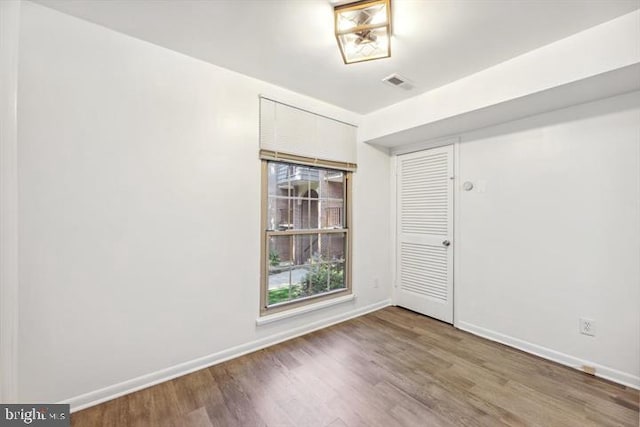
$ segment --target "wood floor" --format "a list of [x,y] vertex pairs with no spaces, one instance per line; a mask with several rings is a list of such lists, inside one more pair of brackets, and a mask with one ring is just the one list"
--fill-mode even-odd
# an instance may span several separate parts
[[225,426],[379,426],[384,427],[417,426],[633,426],[639,426],[639,392],[620,386],[457,330],[448,325],[400,308],[390,307],[266,349],[253,353],[73,414],[72,426],[88,426]]

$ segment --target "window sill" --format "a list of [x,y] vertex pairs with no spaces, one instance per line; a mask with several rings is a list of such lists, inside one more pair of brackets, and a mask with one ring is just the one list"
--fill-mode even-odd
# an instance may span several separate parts
[[355,294],[350,294],[344,296],[307,305],[289,310],[267,315],[261,316],[256,319],[256,325],[260,326],[296,316],[321,309],[331,306],[351,301],[355,299]]

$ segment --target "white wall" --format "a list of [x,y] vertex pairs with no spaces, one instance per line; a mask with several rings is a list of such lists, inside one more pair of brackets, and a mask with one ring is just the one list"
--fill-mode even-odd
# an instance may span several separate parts
[[361,142],[358,146],[359,169],[354,178],[354,301],[256,328],[259,300],[260,170],[258,156],[258,93],[349,122],[358,122],[361,117],[323,103],[27,2],[22,7],[19,80],[19,269],[20,291],[19,318],[19,401],[58,401],[89,393],[71,402],[84,404],[247,349],[314,327],[387,303],[389,295],[389,156]]
[[[640,91],[629,94],[569,108],[463,135],[459,153],[459,186],[466,181],[475,182],[476,188],[470,192],[460,191],[457,205],[455,298],[457,326],[528,350],[573,366],[585,364],[596,366],[598,374],[640,387]],[[596,320],[596,337],[578,334],[579,317]],[[486,186],[486,192],[477,191],[483,180]]]
[[17,397],[16,378],[17,355],[18,287],[18,249],[17,168],[17,92],[20,4],[18,0],[0,2],[0,402],[11,403],[15,402]]

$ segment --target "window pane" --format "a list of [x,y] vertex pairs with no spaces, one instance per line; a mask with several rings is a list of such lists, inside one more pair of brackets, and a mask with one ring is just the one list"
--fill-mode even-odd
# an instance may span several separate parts
[[293,241],[291,236],[273,236],[269,238],[269,249],[268,262],[269,266],[268,273],[268,305],[284,302],[297,298],[297,294],[291,285],[292,279],[292,275],[295,274],[292,267],[292,253]]
[[344,228],[344,192],[345,188],[344,181],[344,173],[339,171],[325,170],[321,172],[321,192],[320,196],[321,214],[321,223],[323,228]]
[[301,296],[311,296],[321,294],[333,290],[345,288],[344,275],[344,263],[317,263],[310,266],[307,275],[301,279]]
[[293,228],[292,223],[292,211],[291,207],[293,203],[291,199],[285,196],[269,196],[267,202],[267,219],[266,230],[276,230],[281,231]]
[[293,195],[295,196],[293,206],[294,229],[317,229],[319,225],[318,206],[318,182],[319,171],[314,168],[301,166],[297,166],[293,168],[292,183],[294,188]]
[[318,254],[319,236],[315,234],[294,235],[294,257],[292,279],[292,284],[298,293],[296,297],[300,298],[305,297],[310,295],[307,289],[306,284],[307,279],[313,267],[310,265]]
[[330,262],[343,261],[345,258],[345,235],[342,233],[331,233],[327,234],[323,234],[320,242],[321,250],[320,252],[323,262]]
[[268,195],[281,195],[286,194],[289,184],[289,173],[291,166],[285,163],[273,162],[268,162],[267,167]]
[[291,270],[291,262],[290,258],[291,250],[291,236],[274,236],[269,238],[268,269],[268,303],[273,304],[279,302],[287,301],[291,299],[289,294]]
[[277,175],[278,175],[277,171],[281,164],[274,162],[267,162],[267,182],[268,190],[267,195],[274,195],[278,194]]
[[310,295],[306,292],[305,284],[306,280],[311,270],[311,265],[296,265],[293,270],[292,277],[292,287],[295,292],[295,298],[302,298]]
[[319,200],[317,191],[313,189],[310,189],[297,198],[294,207],[294,214],[297,221],[294,221],[294,228],[299,229],[317,229],[320,227],[319,218]]
[[267,207],[267,217],[265,227],[268,230],[285,230],[293,228],[292,223],[293,222],[292,213],[294,188],[291,184],[291,166],[286,164],[275,162],[268,162],[267,169],[268,174],[267,179],[268,184]]
[[291,266],[292,242],[292,236],[271,236],[269,239],[269,251],[268,256],[269,270],[273,271]]
[[322,228],[327,228],[331,229],[340,228],[344,228],[344,202],[341,200],[322,199],[319,201],[321,208],[320,210],[322,219],[321,224]]
[[337,263],[332,263],[330,269],[330,290],[334,290],[344,288],[346,287],[345,281],[344,266],[344,262]]
[[294,264],[298,265],[311,264],[315,258],[320,256],[320,238],[318,234],[306,234],[302,235],[296,235],[294,238]]

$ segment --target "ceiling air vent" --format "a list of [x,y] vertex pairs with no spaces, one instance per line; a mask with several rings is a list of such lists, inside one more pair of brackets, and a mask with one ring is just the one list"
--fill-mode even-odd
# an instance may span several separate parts
[[391,86],[404,89],[405,90],[409,90],[413,88],[413,84],[407,79],[403,77],[396,73],[394,73],[382,79],[383,82]]

